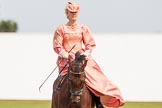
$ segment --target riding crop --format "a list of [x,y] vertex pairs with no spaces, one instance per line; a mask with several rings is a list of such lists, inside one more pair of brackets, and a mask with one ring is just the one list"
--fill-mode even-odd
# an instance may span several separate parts
[[[57,68],[59,64],[61,64],[63,60],[61,60],[58,64],[47,77],[39,87],[39,93],[41,88],[48,79],[53,73]],[[72,45],[74,46],[67,52],[70,53],[72,49],[75,49],[73,48],[77,45],[75,44],[76,45]]]

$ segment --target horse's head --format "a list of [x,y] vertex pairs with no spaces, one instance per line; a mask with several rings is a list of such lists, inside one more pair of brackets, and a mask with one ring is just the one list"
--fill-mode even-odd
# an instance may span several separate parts
[[80,102],[80,97],[82,94],[83,89],[85,81],[85,76],[86,78],[85,74],[84,69],[85,68],[87,63],[86,57],[85,55],[81,55],[78,51],[75,55],[75,59],[74,61],[70,61],[69,66],[69,73],[68,73],[70,85],[71,101],[72,103],[76,103]]

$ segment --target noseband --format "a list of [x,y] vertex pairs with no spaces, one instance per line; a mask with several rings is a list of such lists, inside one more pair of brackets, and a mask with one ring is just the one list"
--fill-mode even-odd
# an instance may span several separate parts
[[[85,72],[83,71],[84,72],[79,72],[79,73],[69,70],[69,74],[80,75],[84,74],[84,80],[81,80],[81,85],[79,90],[75,91],[72,90],[72,88],[70,88],[70,94],[71,94],[70,98],[72,103],[79,103],[80,102],[80,98],[83,93],[83,89],[85,80]],[[72,79],[70,78],[67,79],[70,81],[72,81]],[[76,98],[73,98],[74,97]]]

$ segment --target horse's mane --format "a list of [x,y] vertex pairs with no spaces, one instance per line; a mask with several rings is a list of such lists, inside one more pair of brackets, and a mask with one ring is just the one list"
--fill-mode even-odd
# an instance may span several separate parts
[[84,60],[86,60],[86,56],[81,54],[79,51],[75,53],[75,60],[76,62],[80,62]]

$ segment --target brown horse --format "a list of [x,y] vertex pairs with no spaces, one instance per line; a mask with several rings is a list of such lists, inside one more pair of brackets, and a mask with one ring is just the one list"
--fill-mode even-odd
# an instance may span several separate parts
[[[75,60],[73,61],[69,61],[68,64],[69,65],[68,70],[68,74],[63,77],[62,76],[58,76],[58,77],[54,83],[53,88],[52,104],[52,108],[94,108],[96,102],[96,105],[100,105],[99,104],[99,98],[95,97],[87,88],[85,84],[85,80],[86,76],[85,75],[84,68],[86,67],[87,61],[85,56],[80,54],[78,51],[75,55]],[[97,108],[102,108],[104,107],[99,107],[97,106]]]

